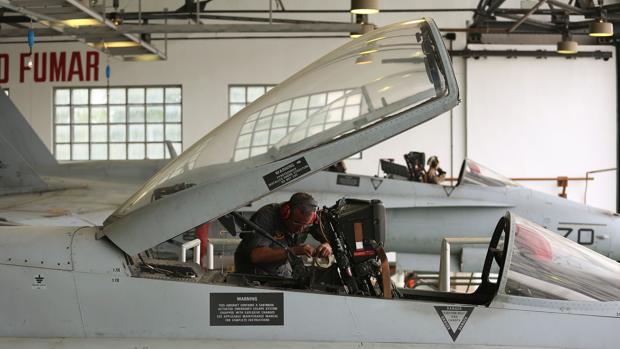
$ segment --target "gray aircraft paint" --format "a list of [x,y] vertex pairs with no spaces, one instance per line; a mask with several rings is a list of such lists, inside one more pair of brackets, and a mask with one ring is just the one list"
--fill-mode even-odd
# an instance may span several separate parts
[[[316,294],[300,291],[266,290],[189,282],[134,278],[129,275],[125,259],[118,249],[109,242],[95,240],[96,228],[57,228],[47,238],[34,227],[20,227],[2,233],[11,235],[12,244],[18,244],[21,256],[29,259],[28,266],[20,259],[12,263],[4,261],[0,264],[0,275],[20,297],[1,297],[0,302],[4,314],[13,315],[0,317],[0,337],[93,337],[101,339],[140,337],[145,343],[157,338],[237,340],[241,338],[263,341],[313,341],[373,343],[424,343],[499,346],[506,343],[518,347],[556,347],[579,348],[592,347],[591,339],[596,338],[596,348],[615,348],[618,338],[617,333],[608,329],[617,327],[619,302],[608,303],[542,300],[499,294],[489,306],[454,305],[472,311],[454,341],[437,311],[437,307],[446,307],[452,304],[406,300],[389,300]],[[210,293],[225,293],[243,296],[261,292],[282,293],[284,320],[283,326],[244,326],[242,334],[238,327],[210,326]],[[42,275],[47,285],[46,289],[34,290],[32,286],[34,275]],[[57,257],[38,266],[42,255],[53,255]],[[576,329],[583,327],[584,321],[588,324],[588,336]],[[555,329],[551,337],[545,323],[552,323]],[[10,257],[11,251],[1,248],[0,254]],[[63,236],[57,241],[54,236]]]
[[[503,187],[492,187],[463,183],[453,188],[438,185],[395,179],[349,174],[359,179],[359,186],[338,185],[338,173],[328,172],[319,172],[311,176],[266,197],[241,210],[253,211],[266,203],[286,201],[294,193],[300,191],[309,192],[323,205],[328,205],[345,196],[363,199],[381,199],[386,208],[388,231],[386,235],[386,249],[399,253],[405,269],[413,267],[417,270],[438,270],[439,264],[438,253],[443,237],[488,236],[501,216],[508,210],[564,236],[569,228],[574,230],[566,237],[579,243],[578,229],[593,229],[592,244],[582,240],[583,245],[613,259],[620,260],[620,217],[614,213],[519,186]],[[480,271],[466,266],[481,266],[480,256],[484,257],[486,247],[479,247],[482,253],[475,253],[469,261],[460,255],[462,246],[456,245],[452,248],[458,268],[464,265],[463,271]],[[381,180],[381,185],[374,190],[373,181]]]
[[[167,197],[122,216],[105,228],[110,239],[102,236],[100,227],[0,227],[0,318],[0,345],[73,347],[100,346],[123,348],[136,344],[140,347],[172,348],[214,345],[227,348],[252,345],[286,348],[306,347],[324,342],[360,347],[410,347],[411,343],[438,348],[456,345],[468,347],[501,347],[616,348],[619,337],[616,330],[620,313],[620,302],[590,302],[545,300],[504,295],[507,267],[501,274],[498,293],[487,307],[436,301],[370,298],[199,282],[195,279],[173,280],[132,276],[124,251],[153,247],[152,243],[167,237],[166,228],[185,230],[187,224],[199,220],[191,214],[205,217],[246,203],[266,194],[266,186],[258,179],[286,164],[289,158],[260,167],[252,177],[234,176],[223,184],[240,186],[223,188],[220,182],[209,190],[200,186]],[[249,326],[210,326],[210,293],[254,294],[259,292],[282,293],[284,321],[282,326]],[[431,20],[426,19],[448,76],[449,93],[439,99],[442,103],[428,104],[417,113],[402,113],[400,122],[371,125],[373,132],[359,133],[371,138],[350,137],[350,151],[358,152],[382,137],[387,137],[414,125],[421,120],[435,116],[456,104],[458,91],[447,54],[438,29]],[[315,171],[333,162],[337,155],[345,155],[328,144],[301,150],[294,158],[305,157],[311,169]],[[450,333],[437,309],[445,306],[467,307],[471,312],[457,337]],[[507,227],[506,262],[509,266],[516,226],[514,222]],[[167,224],[154,228],[153,223],[163,223],[144,213],[149,211],[168,220]],[[183,202],[217,206],[206,209],[187,207]],[[199,194],[209,194],[221,199],[207,202]],[[250,179],[259,186],[242,185],[241,181]],[[230,199],[239,193],[238,202]],[[123,232],[129,236],[121,238]]]

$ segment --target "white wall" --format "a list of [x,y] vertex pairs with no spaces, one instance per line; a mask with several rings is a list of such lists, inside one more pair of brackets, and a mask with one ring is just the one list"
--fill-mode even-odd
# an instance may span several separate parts
[[[615,73],[613,61],[547,59],[543,60],[525,59],[509,60],[501,58],[470,60],[455,58],[454,65],[463,101],[453,112],[453,172],[456,177],[462,158],[468,156],[510,177],[540,176],[553,177],[560,175],[583,176],[586,170],[615,166]],[[182,84],[183,88],[183,143],[186,148],[227,118],[228,84],[266,84],[277,83],[314,60],[345,42],[345,38],[324,39],[233,39],[169,41],[168,46],[168,60],[164,62],[131,63],[111,60],[112,74],[110,85]],[[348,160],[347,165],[352,173],[376,174],[378,159],[390,157],[404,164],[402,155],[412,150],[423,151],[428,155],[439,155],[442,167],[450,174],[450,117],[449,113],[364,152],[362,160]],[[0,44],[0,53],[9,53],[11,60],[11,81],[4,86],[11,89],[11,98],[25,115],[48,147],[52,146],[52,91],[54,87],[69,86],[105,85],[105,58],[101,61],[100,82],[90,83],[18,83],[18,54],[28,50],[25,44]],[[473,13],[385,13],[370,17],[378,25],[425,16],[432,16],[441,28],[464,28]],[[615,176],[607,174],[605,181],[597,179],[589,184],[588,199],[593,204],[615,210]],[[474,8],[478,1],[423,0],[412,5],[410,1],[394,0],[381,2],[385,8],[401,8],[415,6],[420,8],[439,7]],[[86,50],[85,45],[74,43],[36,43],[35,51]],[[254,2],[246,0],[215,1],[211,4],[222,9],[258,3],[257,8],[264,9],[267,2]],[[348,1],[321,1],[311,2],[315,8],[347,8]],[[324,15],[308,15],[307,19],[332,20],[347,20],[351,17],[345,13]],[[584,187],[570,183],[568,199],[583,200]],[[308,1],[286,0],[287,9],[308,8]],[[545,142],[546,148],[535,144],[545,138],[561,139],[566,134],[570,135],[570,142]],[[590,85],[603,84],[604,95],[584,87],[584,80]],[[548,183],[536,187],[551,193],[557,193],[557,188]],[[455,49],[464,47],[465,34],[458,33]],[[550,85],[557,77],[566,75],[559,88]],[[597,117],[584,118],[585,111],[594,111]],[[558,115],[566,119],[563,126],[557,121]],[[179,1],[167,7],[174,9],[183,2]],[[155,41],[155,45],[163,48],[163,43]]]
[[[587,171],[616,167],[616,107],[616,77],[615,60],[549,58],[545,59],[527,58],[482,58],[467,60],[467,140],[468,156],[510,177],[585,177]],[[595,175],[595,180],[588,184],[588,204],[615,210],[615,172]],[[584,202],[585,181],[570,181],[567,192],[570,199]],[[528,186],[554,193],[559,191],[555,182],[524,182]],[[492,46],[472,45],[471,49],[509,49],[514,47],[496,45]],[[525,46],[521,49],[554,49],[554,47]],[[602,48],[580,46],[580,51],[593,50]],[[603,47],[608,51],[614,51],[612,47]]]

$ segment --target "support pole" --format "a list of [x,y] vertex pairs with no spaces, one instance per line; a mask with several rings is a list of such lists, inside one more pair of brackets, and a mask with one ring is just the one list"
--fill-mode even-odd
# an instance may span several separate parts
[[[620,151],[617,149],[620,145],[620,58],[617,56],[620,51],[620,40],[616,39],[615,41],[616,57],[616,110],[617,114],[616,129],[616,167],[618,168],[620,165]],[[616,212],[620,212],[620,171],[616,171]]]
[[450,244],[447,239],[443,239],[441,247],[440,268],[440,273],[439,286],[440,292],[450,292],[450,273],[451,275],[450,266]]

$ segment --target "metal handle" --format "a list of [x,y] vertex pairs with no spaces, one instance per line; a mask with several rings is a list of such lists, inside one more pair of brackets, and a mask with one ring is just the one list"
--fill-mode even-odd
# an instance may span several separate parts
[[182,262],[186,262],[187,254],[187,250],[189,249],[193,249],[194,255],[194,262],[199,265],[200,265],[200,252],[201,240],[199,239],[195,239],[181,245],[181,252],[180,261]]

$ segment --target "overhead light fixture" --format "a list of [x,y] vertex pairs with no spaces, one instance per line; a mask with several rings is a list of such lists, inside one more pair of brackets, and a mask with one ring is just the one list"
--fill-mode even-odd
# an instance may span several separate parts
[[141,62],[154,61],[158,61],[162,59],[161,57],[156,54],[142,54],[140,55],[128,56],[124,57],[124,61],[136,61]]
[[354,14],[374,14],[379,12],[378,0],[351,0],[351,8],[350,12]]
[[354,32],[350,33],[350,37],[353,38],[357,38],[361,36],[370,32],[375,29],[375,28],[374,24],[368,23],[362,23],[362,27],[360,32]]
[[594,22],[590,24],[589,29],[589,36],[596,37],[609,37],[614,35],[614,29],[612,23],[608,22],[601,18]]
[[99,21],[93,18],[83,18],[81,19],[72,19],[64,20],[61,22],[71,27],[92,26],[96,26],[101,25],[103,24]]
[[121,12],[115,12],[110,14],[110,18],[112,22],[115,26],[119,26],[123,24],[123,13]]
[[122,12],[125,10],[121,10],[121,12],[118,11],[120,5],[120,1],[118,0],[113,0],[113,4],[114,12],[110,14],[110,18],[115,26],[120,26],[123,22],[123,16]]
[[557,43],[557,52],[561,54],[577,54],[578,44],[577,42],[572,40],[570,36],[568,34],[564,34],[566,35],[563,35],[563,39]]
[[140,46],[140,44],[136,42],[128,40],[126,41],[114,41],[98,42],[88,43],[90,47],[99,48],[122,48]]

